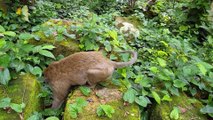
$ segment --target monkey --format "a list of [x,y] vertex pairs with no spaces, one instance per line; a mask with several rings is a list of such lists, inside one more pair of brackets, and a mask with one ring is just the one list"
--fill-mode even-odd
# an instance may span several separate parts
[[97,83],[110,79],[113,73],[116,68],[122,68],[131,65],[136,62],[137,58],[137,52],[131,51],[123,51],[120,53],[129,53],[133,56],[130,61],[126,62],[118,62],[112,61],[102,55],[102,52],[98,51],[91,51],[87,52],[78,52],[73,54],[58,61],[51,63],[44,71],[44,77],[47,82],[50,86],[53,92],[53,98],[52,107],[50,108],[59,109],[62,104],[68,93],[71,86],[78,85],[83,85],[87,84],[94,87]]

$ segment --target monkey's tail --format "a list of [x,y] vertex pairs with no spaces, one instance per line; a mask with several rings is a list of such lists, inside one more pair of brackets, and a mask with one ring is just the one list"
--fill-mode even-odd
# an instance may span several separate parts
[[127,62],[116,62],[112,61],[115,66],[115,68],[121,68],[132,65],[132,64],[136,62],[137,58],[137,52],[133,51],[122,51],[119,53],[129,53],[133,56],[131,60]]

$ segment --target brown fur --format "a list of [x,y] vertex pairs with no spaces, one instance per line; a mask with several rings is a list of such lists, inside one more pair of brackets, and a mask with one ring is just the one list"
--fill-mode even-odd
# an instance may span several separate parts
[[77,85],[84,85],[87,83],[91,86],[95,86],[98,82],[107,80],[107,79],[111,77],[113,73],[115,68],[119,68],[131,65],[137,60],[137,53],[132,51],[123,51],[129,53],[133,54],[133,58],[128,62],[117,62],[111,61],[103,56],[101,52],[97,52],[91,51],[93,52],[81,52],[73,54],[59,61],[55,62],[54,62],[48,66],[48,68],[44,71],[44,75],[46,80],[50,85],[53,91],[53,101],[52,108],[56,108],[60,107],[68,93],[70,86]]

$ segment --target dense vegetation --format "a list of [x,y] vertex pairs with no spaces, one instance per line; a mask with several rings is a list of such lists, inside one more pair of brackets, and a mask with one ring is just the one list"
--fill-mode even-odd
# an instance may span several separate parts
[[[120,0],[95,0],[91,2],[88,0],[77,0],[74,2],[71,0],[40,0],[29,2],[16,0],[8,1],[2,3],[4,7],[0,6],[0,84],[7,86],[10,80],[16,78],[21,72],[29,72],[35,75],[42,80],[42,72],[51,61],[62,58],[59,56],[55,56],[50,52],[55,48],[52,44],[36,45],[29,43],[29,40],[34,39],[39,41],[41,36],[32,33],[39,30],[43,31],[46,36],[52,35],[57,30],[56,40],[62,41],[69,37],[78,40],[80,49],[83,51],[104,49],[107,53],[111,53],[109,57],[113,60],[118,59],[114,51],[133,49],[138,52],[139,56],[137,62],[134,66],[123,69],[117,70],[113,77],[113,83],[123,88],[125,92],[123,98],[126,101],[130,103],[136,102],[141,108],[141,112],[145,117],[141,119],[147,119],[147,108],[154,103],[161,103],[161,101],[171,101],[171,96],[178,96],[183,92],[190,96],[202,101],[204,106],[201,110],[202,114],[206,114],[210,117],[213,117],[213,37],[213,20],[211,8],[211,0],[193,0],[189,1],[185,0],[174,1],[166,0],[130,0],[126,1]],[[115,17],[125,17],[130,19],[140,32],[139,36],[132,35],[131,40],[119,31],[119,28],[115,27]],[[69,20],[81,23],[81,25],[72,25],[67,28],[57,25],[50,28],[43,28],[39,25],[50,19],[55,19],[57,18]],[[51,96],[46,85],[43,86],[44,91],[40,96],[45,97]],[[126,62],[130,56],[125,54],[119,57]],[[68,33],[67,29],[75,32],[78,36]],[[43,115],[51,114],[46,110]],[[36,113],[36,115],[41,117],[41,113]]]

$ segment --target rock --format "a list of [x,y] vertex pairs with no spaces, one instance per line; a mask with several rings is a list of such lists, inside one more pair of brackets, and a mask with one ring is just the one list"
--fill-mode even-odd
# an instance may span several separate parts
[[[128,20],[131,18],[117,17],[115,21],[116,28],[117,27],[120,31],[120,32],[124,34],[124,36],[128,39],[126,40],[130,40],[134,38],[138,38],[140,36],[140,32],[139,31],[136,27],[137,25],[135,24],[139,24],[137,22],[137,20]],[[137,23],[134,23],[135,22]]]
[[[73,120],[70,115],[70,109],[68,106],[75,101],[76,98],[79,97],[83,98],[88,101],[88,105],[84,108],[82,113],[78,114],[78,117],[75,119],[82,120],[106,120],[110,119],[115,120],[140,120],[140,116],[139,107],[135,104],[131,104],[125,105],[123,100],[122,99],[122,92],[117,89],[119,88],[108,88],[97,89],[93,90],[89,96],[87,97],[83,95],[79,89],[75,90],[69,98],[66,104],[66,106],[64,114],[64,120]],[[96,113],[96,111],[99,105],[102,105],[100,104],[105,104],[110,105],[115,109],[115,113],[113,115],[112,113],[112,118],[102,117],[98,117]]]
[[173,109],[173,107],[178,107],[180,111],[179,115],[179,119],[177,120],[207,120],[206,116],[200,113],[200,109],[202,108],[202,103],[199,101],[195,99],[192,99],[188,97],[184,94],[177,96],[172,97],[172,101],[170,102],[163,102],[159,105],[160,104],[155,105],[151,111],[150,120],[173,120],[170,118],[170,114]]
[[19,76],[19,78],[14,80],[11,80],[8,86],[1,86],[0,84],[0,100],[7,97],[11,98],[11,102],[13,103],[20,104],[23,102],[26,105],[24,109],[22,114],[18,114],[18,113],[12,110],[8,111],[3,109],[0,109],[0,120],[20,120],[22,116],[25,120],[28,118],[36,111],[40,111],[42,107],[42,102],[38,95],[40,92],[40,85],[36,79],[36,77],[29,74],[26,74],[24,75]]
[[[74,24],[78,24],[71,21],[65,20],[55,19],[51,19],[53,20],[50,20],[41,25],[38,31],[34,32],[35,35],[38,36],[39,39],[37,40],[34,39],[30,40],[30,43],[36,45],[50,44],[55,46],[56,47],[53,51],[53,53],[56,57],[57,56],[61,54],[65,56],[65,57],[76,52],[80,51],[78,42],[75,33],[69,30],[71,25]],[[60,33],[64,28],[66,29],[68,34],[70,35],[74,35],[71,37],[67,37],[69,36],[64,33]],[[48,32],[49,29],[50,35],[45,35],[45,32]],[[63,39],[64,40],[57,40],[59,37]],[[57,28],[55,27],[61,27],[61,31]]]

